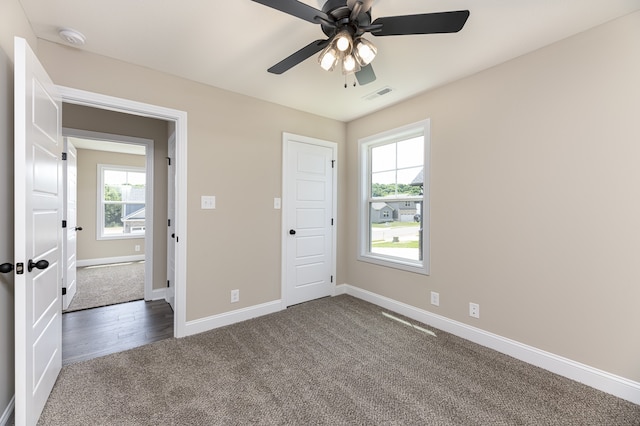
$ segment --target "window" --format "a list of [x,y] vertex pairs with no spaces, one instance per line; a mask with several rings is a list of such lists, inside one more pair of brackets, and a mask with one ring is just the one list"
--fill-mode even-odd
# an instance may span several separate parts
[[146,219],[145,215],[146,207],[145,199],[146,187],[146,172],[144,168],[123,166],[105,165],[99,164],[98,169],[98,235],[98,239],[139,238],[143,238],[145,234]]
[[360,197],[359,260],[429,275],[429,185],[430,121],[426,120],[421,122],[359,140],[361,199]]

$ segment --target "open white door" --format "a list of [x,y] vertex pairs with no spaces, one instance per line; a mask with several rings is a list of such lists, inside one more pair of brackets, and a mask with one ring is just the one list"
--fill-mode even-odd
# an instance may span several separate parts
[[35,426],[62,366],[61,347],[61,324],[62,234],[61,100],[51,80],[24,39],[15,37],[15,48],[15,255],[16,259],[15,298],[15,424]]
[[333,279],[335,260],[335,233],[334,228],[335,206],[335,145],[336,144],[284,133],[284,156],[283,175],[284,207],[283,229],[285,233],[284,250],[284,282],[283,297],[287,306],[331,295],[334,288]]
[[165,298],[175,312],[175,272],[176,250],[176,206],[175,202],[176,194],[176,148],[175,125],[173,122],[169,122],[170,134],[168,141],[168,196],[167,200],[168,210],[167,250],[167,278],[168,286]]
[[64,200],[64,211],[63,215],[66,225],[63,229],[63,257],[64,261],[63,284],[62,296],[63,300],[63,310],[67,310],[77,291],[76,278],[77,244],[76,232],[83,229],[77,226],[77,151],[73,144],[69,142],[67,138],[64,138],[64,150],[66,157],[63,167],[65,193]]

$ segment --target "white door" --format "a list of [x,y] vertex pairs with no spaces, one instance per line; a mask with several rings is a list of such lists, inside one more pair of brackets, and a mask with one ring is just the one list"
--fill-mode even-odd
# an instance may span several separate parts
[[285,273],[284,300],[288,306],[331,295],[333,290],[334,250],[334,234],[333,230],[334,214],[334,148],[331,143],[317,144],[321,142],[285,133],[284,196],[285,220],[283,232],[285,232]]
[[35,425],[61,369],[61,326],[62,232],[61,101],[53,84],[24,39],[15,37],[15,90],[14,94],[15,140],[15,255],[16,259],[15,298],[15,423],[21,425]]
[[64,137],[64,144],[66,155],[66,160],[63,164],[64,181],[66,190],[64,200],[64,211],[63,216],[66,221],[66,226],[63,230],[63,258],[65,259],[63,277],[63,310],[68,308],[77,290],[76,279],[77,242],[76,235],[77,231],[83,229],[77,226],[77,152],[75,147]]
[[176,150],[175,139],[175,124],[170,122],[170,136],[168,142],[168,196],[167,200],[168,210],[167,250],[167,276],[168,286],[165,298],[175,312],[174,300],[175,302],[175,258],[176,243],[175,228],[175,216],[176,179],[175,154]]

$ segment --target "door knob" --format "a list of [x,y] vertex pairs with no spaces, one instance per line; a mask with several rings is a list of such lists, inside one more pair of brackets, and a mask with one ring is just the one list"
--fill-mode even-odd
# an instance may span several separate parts
[[37,262],[34,262],[30,259],[28,263],[28,272],[31,272],[33,268],[40,269],[45,269],[49,266],[49,262],[46,260],[41,260]]
[[11,272],[14,268],[13,264],[9,263],[4,263],[0,265],[0,273],[7,273]]
[[75,230],[78,231],[82,231],[83,229],[81,226],[80,227],[76,227]]
[[289,232],[290,235],[295,235],[296,233],[297,232],[293,229],[292,228]]

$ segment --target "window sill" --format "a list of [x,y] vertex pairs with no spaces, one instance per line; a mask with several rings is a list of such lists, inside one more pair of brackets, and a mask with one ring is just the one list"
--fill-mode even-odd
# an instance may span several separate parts
[[369,253],[365,254],[360,254],[357,260],[360,261],[390,268],[392,268],[423,275],[430,275],[430,273],[425,264],[423,264],[399,258],[393,258],[389,256],[377,255],[374,253]]

